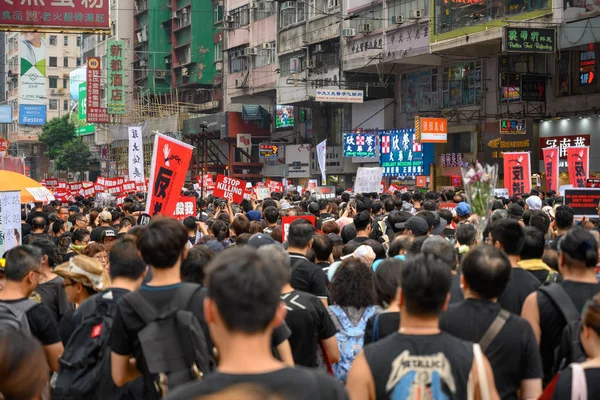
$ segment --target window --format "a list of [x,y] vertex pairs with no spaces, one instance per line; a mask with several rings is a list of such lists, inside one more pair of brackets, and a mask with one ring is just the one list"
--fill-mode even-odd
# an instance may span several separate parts
[[327,0],[327,8],[329,9],[333,9],[339,7],[339,0]]
[[52,110],[58,110],[58,100],[54,99],[50,99],[49,102],[49,109]]
[[220,3],[214,5],[214,13],[213,18],[214,16],[214,22],[221,22],[223,19],[223,4],[222,2],[218,2]]
[[69,101],[67,100],[63,100],[63,110],[65,110],[65,111],[69,109]]
[[255,62],[254,67],[261,67],[267,65],[274,64],[275,62],[276,52],[275,41],[271,41],[273,42],[266,43],[262,46],[259,45],[258,54],[255,58]]
[[51,76],[47,79],[49,79],[49,87],[52,88],[57,88],[58,86],[58,77],[55,76]]
[[392,21],[393,17],[402,17],[404,21],[409,20],[411,11],[414,10],[421,10],[423,17],[429,16],[429,0],[393,0],[390,5],[388,12],[389,19],[389,23],[391,26],[394,22]]
[[263,0],[258,1],[258,6],[253,13],[253,17],[254,21],[259,21],[270,17],[275,14],[275,7],[273,2],[270,2]]
[[64,67],[68,67],[69,61],[69,57],[63,57],[63,63]]
[[222,61],[223,55],[223,42],[218,42],[214,44],[214,61],[217,62]]
[[358,32],[362,32],[364,24],[370,24],[371,31],[382,30],[384,26],[383,15],[383,6],[384,5],[380,4],[363,10],[355,14],[355,18],[351,21],[353,21],[352,27],[356,29]]
[[49,57],[49,66],[52,67],[57,67],[57,57],[51,57],[53,56]]
[[299,63],[305,55],[305,52],[297,52],[295,53],[287,54],[280,57],[279,63],[280,67],[280,76],[288,76],[292,74],[291,65],[291,59],[297,59],[298,61],[297,67],[299,72],[300,67]]
[[76,38],[76,46],[79,47],[81,46],[81,36],[78,35]]
[[482,76],[481,64],[480,60],[471,62],[456,64],[451,66],[443,67],[443,108],[465,106],[479,104],[481,100],[482,84],[481,76]]
[[49,38],[49,44],[53,46],[56,46],[57,44],[57,36],[55,35],[50,35]]
[[80,57],[77,57],[76,60],[76,66],[81,66],[82,60]]
[[248,4],[244,6],[240,7],[233,10],[229,13],[234,17],[233,27],[234,29],[246,26],[250,25],[249,24],[249,11]]
[[591,48],[586,45],[567,51],[561,53],[561,58],[556,63],[555,70],[558,76],[558,81],[555,88],[557,96],[563,96],[576,95],[600,92],[600,86],[598,76],[598,61],[600,57],[599,49]]
[[63,78],[63,88],[68,89],[68,80],[67,78]]
[[229,70],[230,73],[242,72],[248,70],[248,57],[244,56],[244,49],[249,46],[241,46],[228,50]]
[[[280,20],[281,24],[280,27],[284,28],[297,23],[301,22],[305,20],[305,3],[302,1],[298,1],[296,2],[285,2],[281,3],[280,14]],[[292,8],[286,8],[290,6],[291,4]]]
[[64,44],[64,46],[68,46],[69,42],[69,38],[66,34],[63,38]]

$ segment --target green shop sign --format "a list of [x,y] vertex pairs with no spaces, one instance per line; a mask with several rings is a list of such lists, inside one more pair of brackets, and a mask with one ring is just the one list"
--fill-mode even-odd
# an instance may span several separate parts
[[536,28],[504,27],[503,50],[507,52],[540,53],[554,53],[556,49],[555,42],[556,44],[556,30],[553,28],[544,28],[538,29]]
[[80,127],[76,127],[76,135],[79,136],[84,135],[91,134],[95,133],[95,125],[89,124],[87,124]]

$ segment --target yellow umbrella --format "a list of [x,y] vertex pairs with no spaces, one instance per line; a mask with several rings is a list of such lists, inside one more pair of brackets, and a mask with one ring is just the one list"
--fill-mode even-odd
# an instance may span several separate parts
[[0,170],[0,191],[21,191],[21,203],[26,203],[38,201],[42,201],[44,202],[54,200],[54,195],[38,182],[22,174],[4,170]]

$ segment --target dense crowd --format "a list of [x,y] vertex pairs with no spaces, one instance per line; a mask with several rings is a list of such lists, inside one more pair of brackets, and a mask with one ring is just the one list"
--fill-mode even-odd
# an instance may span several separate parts
[[495,200],[485,230],[459,191],[353,195],[339,191],[335,199],[316,199],[314,194],[290,190],[260,201],[253,197],[238,204],[210,196],[202,200],[195,191],[198,214],[181,220],[144,214],[144,193],[128,196],[121,206],[91,198],[77,198],[75,203],[24,204],[22,214],[22,244],[7,251],[0,262],[0,399],[324,399],[600,399],[600,287],[596,273],[599,237],[597,219],[578,219],[559,195],[534,190],[528,195]]

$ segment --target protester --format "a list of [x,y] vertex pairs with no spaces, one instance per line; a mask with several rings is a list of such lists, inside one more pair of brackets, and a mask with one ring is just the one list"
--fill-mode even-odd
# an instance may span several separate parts
[[537,399],[542,392],[542,366],[534,334],[527,321],[502,309],[497,300],[506,287],[511,275],[510,261],[499,249],[486,245],[480,245],[469,252],[463,259],[461,266],[461,284],[466,299],[462,302],[451,306],[440,316],[440,329],[458,338],[480,344],[484,353],[488,358],[494,374],[494,378],[499,394],[502,399],[529,399]]
[[313,236],[312,249],[314,251],[316,260],[315,259],[315,264],[322,268],[326,275],[331,264],[334,260],[332,255],[333,249],[333,241],[327,236],[318,234]]
[[31,244],[32,241],[39,237],[43,238],[47,238],[46,232],[47,224],[46,219],[42,216],[35,216],[31,221],[32,231],[29,235],[24,235],[23,240],[23,244]]
[[570,206],[562,205],[555,208],[554,213],[554,220],[551,225],[551,229],[553,229],[553,239],[550,245],[550,249],[558,251],[559,249],[558,247],[560,238],[567,233],[573,227],[574,223],[574,211]]
[[98,214],[97,220],[99,221],[100,225],[94,228],[91,232],[90,240],[93,242],[100,242],[102,239],[102,235],[103,231],[108,229],[113,230],[111,225],[112,219],[112,214],[108,211],[103,211]]
[[529,272],[536,277],[541,284],[554,282],[558,280],[559,276],[558,272],[552,270],[542,259],[544,252],[545,244],[544,233],[536,227],[529,226],[524,229],[525,235],[524,246],[520,253],[520,260],[518,264],[519,267]]
[[441,261],[445,262],[451,272],[450,304],[453,304],[465,300],[461,288],[460,277],[457,271],[458,259],[457,255],[453,250],[453,246],[446,240],[438,236],[432,236],[425,240],[421,248],[421,252],[425,254],[431,254],[437,257]]
[[74,230],[72,237],[72,242],[67,252],[63,258],[63,261],[67,261],[73,257],[78,255],[82,255],[88,243],[90,238],[90,234],[88,230],[84,228]]
[[86,246],[83,255],[94,258],[108,271],[108,254],[103,244],[99,243],[91,243]]
[[356,359],[349,374],[347,387],[351,400],[383,399],[399,397],[404,398],[409,397],[416,391],[431,391],[431,398],[447,398],[466,399],[468,392],[478,390],[485,386],[481,384],[482,380],[487,381],[488,392],[481,394],[481,398],[499,399],[489,363],[477,345],[461,340],[441,331],[438,326],[440,313],[447,307],[451,278],[451,274],[446,264],[432,255],[418,255],[413,258],[408,259],[402,268],[401,285],[399,300],[401,319],[398,332],[366,347]]

